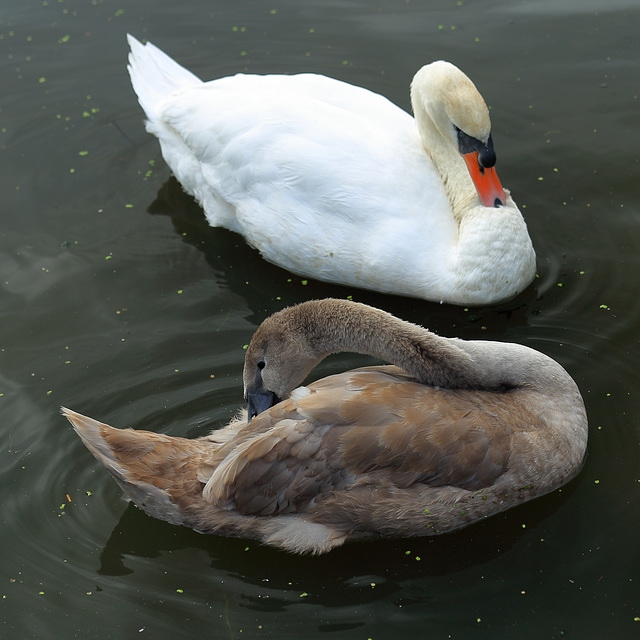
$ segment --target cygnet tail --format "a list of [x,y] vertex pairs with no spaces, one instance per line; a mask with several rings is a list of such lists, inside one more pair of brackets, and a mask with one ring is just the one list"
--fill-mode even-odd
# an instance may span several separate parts
[[128,33],[127,37],[130,48],[128,69],[133,87],[138,97],[139,102],[150,121],[155,121],[157,106],[173,93],[184,88],[202,84],[201,80],[195,75],[180,65],[158,48],[149,42],[143,44]]
[[105,438],[106,433],[110,431],[119,431],[108,425],[102,423],[64,407],[61,407],[61,412],[70,422],[74,429],[90,452],[113,474],[122,477],[124,470],[121,464],[115,456],[112,448]]
[[[156,434],[128,429],[117,429],[61,406],[61,413],[66,417],[91,453],[103,464],[130,499],[140,508],[151,516],[178,525],[189,524],[180,508],[172,501],[168,492],[158,486],[151,474],[146,478],[142,472],[145,466],[145,455],[156,448],[152,438]],[[170,441],[170,437],[156,436],[159,440]],[[160,453],[160,461],[163,459]]]

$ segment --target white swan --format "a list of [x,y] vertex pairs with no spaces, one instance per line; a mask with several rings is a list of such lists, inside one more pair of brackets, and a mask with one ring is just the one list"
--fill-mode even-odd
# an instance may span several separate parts
[[515,296],[531,282],[535,274],[535,254],[523,218],[508,192],[503,190],[493,167],[495,162],[488,109],[472,82],[452,64],[441,61],[424,66],[415,76],[410,90],[415,119],[380,95],[321,75],[237,75],[204,83],[150,43],[143,45],[130,35],[129,68],[132,84],[147,118],[146,129],[158,137],[165,160],[185,190],[200,202],[210,224],[240,233],[264,258],[293,272],[330,282],[457,304],[488,304]]
[[[294,552],[324,553],[350,539],[373,536],[413,536],[434,535],[458,529],[555,489],[578,473],[586,451],[588,428],[584,404],[576,384],[559,364],[535,350],[516,344],[443,338],[382,311],[356,302],[331,299],[307,302],[272,315],[257,329],[246,352],[243,379],[251,422],[238,421],[197,440],[141,431],[117,429],[67,409],[62,410],[92,454],[101,461],[130,498],[149,515],[207,533],[251,538]],[[309,371],[326,356],[343,350],[380,356],[398,366],[377,366],[347,371],[298,388]]]

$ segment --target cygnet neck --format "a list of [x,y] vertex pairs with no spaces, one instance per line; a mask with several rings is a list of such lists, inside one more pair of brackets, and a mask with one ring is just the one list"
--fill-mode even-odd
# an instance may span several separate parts
[[345,300],[328,299],[307,302],[280,312],[289,316],[286,320],[292,333],[301,333],[318,362],[330,354],[341,352],[353,352],[376,357],[398,366],[424,384],[446,388],[481,388],[485,386],[472,357],[450,339],[442,338],[419,326],[399,319],[385,312],[366,305]]

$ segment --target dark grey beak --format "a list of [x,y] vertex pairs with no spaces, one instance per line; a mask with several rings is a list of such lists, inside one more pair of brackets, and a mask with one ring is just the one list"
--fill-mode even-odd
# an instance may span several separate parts
[[261,391],[259,392],[248,392],[247,397],[248,421],[262,412],[270,408],[279,402],[280,402],[280,398],[274,393],[269,391]]

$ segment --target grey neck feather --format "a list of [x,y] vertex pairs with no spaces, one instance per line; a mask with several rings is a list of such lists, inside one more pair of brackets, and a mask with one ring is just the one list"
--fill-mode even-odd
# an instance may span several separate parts
[[288,310],[297,316],[294,323],[305,334],[306,340],[319,361],[331,353],[353,352],[374,356],[396,365],[423,383],[442,388],[469,388],[502,391],[513,388],[546,386],[545,379],[560,376],[572,380],[557,363],[537,351],[515,344],[484,341],[468,341],[440,337],[421,327],[398,319],[388,313],[362,304],[341,300],[320,300],[308,302]]

